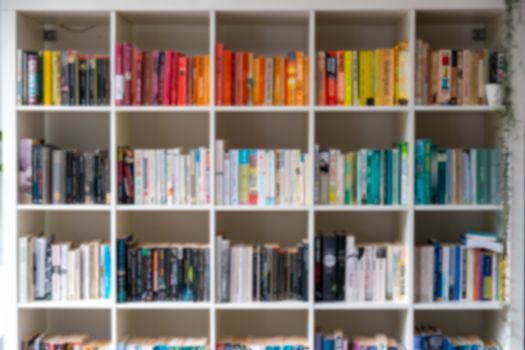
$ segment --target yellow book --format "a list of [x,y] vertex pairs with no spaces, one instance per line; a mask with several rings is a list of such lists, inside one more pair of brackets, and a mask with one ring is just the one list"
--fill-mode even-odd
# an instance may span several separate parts
[[375,81],[376,77],[375,68],[375,55],[373,50],[370,50],[368,54],[368,82],[369,80],[368,88],[368,93],[367,100],[370,105],[376,105],[375,100]]
[[290,55],[287,62],[286,83],[286,92],[287,96],[286,103],[288,105],[297,105],[296,96],[297,87],[296,61],[295,55]]
[[259,81],[260,75],[259,71],[260,66],[259,62],[261,58],[257,57],[253,59],[253,92],[252,97],[253,105],[259,105]]
[[345,51],[344,59],[345,83],[345,92],[344,103],[347,107],[353,104],[352,99],[353,95],[353,91],[352,87],[353,83],[353,66],[352,51]]
[[256,104],[254,102],[254,54],[251,52],[248,53],[247,74],[247,104],[250,105]]
[[309,73],[309,60],[306,56],[304,59],[304,105],[308,105],[309,103],[309,90],[310,86],[309,81],[310,76]]
[[250,150],[246,149],[240,149],[239,152],[239,204],[249,204],[250,177],[250,166],[249,162],[250,156]]
[[375,94],[374,103],[376,105],[382,105],[383,98],[382,93],[383,95],[382,76],[382,65],[383,49],[376,49],[374,52],[374,96]]
[[410,97],[409,86],[409,69],[409,60],[408,43],[405,41],[401,41],[395,45],[394,50],[394,96],[395,104],[400,105],[407,105]]
[[297,51],[296,56],[296,96],[295,105],[304,105],[304,55],[302,51]]
[[61,105],[61,99],[62,95],[61,86],[61,51],[52,51],[52,92],[53,90],[52,97],[52,104],[57,105]]
[[366,94],[367,96],[366,83],[367,77],[366,72],[366,68],[367,52],[365,51],[359,51],[359,80],[358,78],[359,84],[359,95],[360,105],[362,106],[366,106]]
[[52,95],[53,97],[52,82],[52,52],[48,50],[44,50],[43,53],[43,99],[44,105],[53,105],[53,100]]

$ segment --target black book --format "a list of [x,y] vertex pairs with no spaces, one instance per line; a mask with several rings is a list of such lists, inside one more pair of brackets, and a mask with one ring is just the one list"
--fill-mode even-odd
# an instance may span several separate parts
[[143,300],[145,277],[144,279],[145,269],[145,260],[143,257],[142,248],[134,249],[134,253],[133,255],[135,259],[135,263],[134,264],[136,272],[135,273],[135,279],[133,280],[133,284],[135,291],[133,292],[134,300],[141,301]]
[[78,62],[79,92],[78,90],[79,98],[79,105],[89,105],[89,97],[88,66],[87,60],[84,58],[79,58]]
[[346,236],[342,235],[338,235],[337,238],[337,281],[338,289],[337,300],[344,301],[345,297],[345,274],[346,252]]
[[148,248],[142,248],[143,269],[144,287],[142,298],[143,301],[153,301],[153,257],[152,250]]
[[337,273],[337,236],[333,234],[322,235],[322,282],[321,280],[322,288],[322,301],[336,301],[338,296]]
[[315,257],[314,255],[315,264],[314,268],[315,270],[315,301],[323,301],[322,278],[322,274],[323,270],[322,266],[323,246],[322,247],[323,240],[321,235],[317,235],[315,238]]

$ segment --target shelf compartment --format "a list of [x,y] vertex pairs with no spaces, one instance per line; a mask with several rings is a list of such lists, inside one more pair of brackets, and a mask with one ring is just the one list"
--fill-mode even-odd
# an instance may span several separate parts
[[332,112],[358,113],[393,113],[408,112],[409,108],[406,106],[317,106],[313,109],[318,113],[321,112],[325,113]]
[[164,212],[189,212],[196,211],[194,212],[206,211],[210,210],[211,206],[207,205],[133,205],[135,204],[129,205],[121,204],[123,205],[117,205],[117,211],[122,212],[157,212],[155,211]]
[[439,310],[444,311],[450,310],[452,311],[456,310],[460,311],[491,310],[503,310],[508,304],[501,302],[443,302],[439,303],[437,302],[435,303],[416,303],[414,306],[415,310],[426,310],[430,311],[434,310],[439,311]]
[[504,207],[500,205],[484,205],[470,204],[460,205],[462,204],[440,205],[432,204],[430,205],[415,205],[415,211],[430,211],[451,212],[458,211],[462,212],[471,211],[501,211]]
[[166,302],[156,301],[154,302],[135,302],[117,303],[117,310],[209,310],[212,305],[208,302]]
[[315,205],[313,209],[317,212],[403,212],[409,210],[409,206],[399,205]]
[[217,114],[216,129],[216,138],[226,140],[227,149],[238,148],[289,149],[299,149],[303,152],[308,152],[308,114],[299,112],[289,113],[253,113],[244,115],[239,113],[221,112]]
[[141,243],[190,243],[209,244],[209,214],[205,211],[183,212],[153,211],[129,211],[129,212],[117,212],[117,231],[124,236],[131,234]]
[[[502,107],[485,105],[420,105],[415,107],[415,112],[426,112],[457,113],[469,113],[473,112],[484,113],[496,113],[502,111]],[[433,115],[431,114],[421,114],[421,118],[427,115]]]
[[127,337],[179,337],[186,338],[191,337],[208,339],[209,335],[209,310],[172,310],[148,309],[123,309],[119,307],[117,311],[117,342]]
[[38,301],[22,303],[17,304],[19,309],[25,309],[32,310],[36,309],[69,310],[81,310],[85,309],[92,310],[110,310],[112,306],[111,301],[107,300],[76,300],[72,301]]
[[263,55],[269,56],[280,55],[285,55],[291,51],[302,51],[308,56],[308,11],[259,11],[255,12],[241,11],[224,11],[217,13],[216,42],[223,43],[225,49],[239,51],[249,51],[254,52],[256,56]]
[[270,310],[265,304],[263,308],[256,310],[245,309],[239,310],[226,310],[218,309],[216,313],[217,341],[229,337],[239,337],[243,338],[248,336],[253,337],[308,337],[308,314],[307,310]]
[[53,112],[72,113],[71,118],[78,118],[77,113],[109,113],[111,109],[109,106],[41,106],[33,105],[27,106],[17,106],[17,111],[22,112],[43,112],[41,113],[49,112]]
[[43,204],[19,204],[16,208],[20,211],[57,211],[81,212],[88,211],[90,212],[105,211],[109,212],[111,209],[111,205],[101,204],[51,204],[47,205]]
[[310,307],[307,302],[295,301],[274,301],[270,302],[243,302],[221,303],[217,303],[215,307],[218,310],[306,310]]
[[315,310],[345,311],[354,310],[406,310],[410,307],[408,303],[394,302],[317,302],[315,305]]

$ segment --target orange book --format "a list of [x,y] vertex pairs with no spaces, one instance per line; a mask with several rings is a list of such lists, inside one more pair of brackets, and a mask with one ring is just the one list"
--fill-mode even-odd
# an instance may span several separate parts
[[231,105],[232,103],[232,74],[232,57],[233,53],[229,50],[224,50],[224,82],[223,101],[224,105]]
[[317,84],[316,88],[317,92],[317,105],[326,105],[326,92],[325,88],[326,84],[326,79],[325,52],[319,52],[316,57],[316,68],[317,70],[316,74]]
[[284,67],[283,76],[284,80],[283,85],[283,96],[284,98],[283,103],[284,105],[288,105],[289,103],[288,84],[288,76],[289,74],[288,69],[289,61],[287,57],[285,57],[284,60]]
[[287,77],[286,88],[288,97],[288,101],[287,105],[297,105],[296,93],[297,89],[297,64],[295,55],[292,53],[289,58],[288,62],[287,71]]
[[207,107],[210,103],[210,58],[208,55],[204,57],[205,65],[205,74],[204,78],[205,84],[205,95],[204,102]]
[[301,50],[296,53],[296,101],[295,101],[297,105],[304,105],[304,79],[305,81],[304,72],[304,54]]
[[274,82],[273,80],[274,88],[274,95],[273,104],[276,105],[282,105],[282,85],[283,73],[281,69],[282,68],[283,58],[280,56],[276,56],[274,59]]
[[234,100],[234,104],[237,105],[242,105],[243,98],[242,94],[243,90],[242,86],[243,84],[242,78],[243,78],[242,74],[243,62],[242,64],[243,58],[243,53],[241,52],[236,52],[235,55],[234,71],[235,81],[234,94],[235,92]]
[[260,66],[259,62],[260,58],[258,57],[254,57],[253,61],[253,65],[252,94],[252,105],[258,105],[259,103],[258,96],[259,98],[259,72]]
[[253,105],[255,104],[254,97],[254,55],[252,52],[248,52],[250,53],[247,53],[247,76],[246,80],[247,92],[247,104],[249,105]]
[[309,89],[310,87],[309,80],[310,76],[309,65],[309,61],[308,57],[305,57],[304,60],[304,101],[303,105],[308,105],[309,103],[309,99],[310,93]]
[[242,99],[241,103],[244,105],[248,105],[248,66],[249,54],[245,52],[242,57],[242,79],[241,83],[242,95]]
[[258,63],[259,65],[257,81],[258,85],[258,89],[257,104],[260,105],[264,105],[265,87],[265,74],[266,58],[264,57],[260,57]]
[[345,51],[336,51],[337,72],[336,81],[336,105],[344,105],[345,91],[345,69],[344,71],[345,65]]
[[202,106],[203,105],[205,104],[206,93],[205,92],[206,89],[205,84],[205,75],[206,67],[205,56],[199,56],[198,59],[199,62],[198,67],[198,105]]

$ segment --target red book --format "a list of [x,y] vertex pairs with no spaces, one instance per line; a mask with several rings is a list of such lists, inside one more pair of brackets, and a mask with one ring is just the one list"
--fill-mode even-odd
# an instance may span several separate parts
[[232,105],[232,94],[231,96],[232,88],[232,61],[233,53],[228,50],[224,50],[224,69],[223,104],[226,105]]
[[153,68],[152,63],[152,52],[145,52],[143,56],[143,76],[142,99],[142,103],[145,105],[151,105],[151,88]]
[[177,98],[177,94],[178,76],[179,66],[178,68],[180,54],[177,52],[173,52],[172,55],[172,61],[171,63],[172,67],[170,80],[171,78],[171,104],[173,105],[177,105],[178,103]]
[[116,105],[122,105],[124,97],[124,87],[123,64],[123,43],[117,43],[116,46],[116,82],[115,101]]
[[249,57],[248,53],[244,52],[242,58],[242,81],[241,85],[242,93],[242,102],[241,100],[242,105],[247,105],[248,103],[248,63]]
[[337,105],[337,51],[327,51],[326,56],[326,76],[327,74],[326,83],[326,105]]
[[131,84],[131,70],[132,54],[133,48],[131,43],[125,43],[123,50],[123,61],[124,83],[124,100],[123,105],[131,105],[131,93],[132,89]]
[[284,89],[283,93],[284,99],[284,105],[288,105],[289,104],[288,93],[288,88],[289,72],[288,66],[289,64],[288,57],[285,57],[284,60],[284,85],[283,83]]
[[160,71],[159,66],[160,68],[160,51],[155,49],[152,53],[152,63],[151,86],[151,104],[158,105],[160,101],[160,96],[159,85],[160,77],[159,75]]
[[265,103],[265,88],[266,84],[265,80],[266,74],[266,58],[264,57],[260,57],[258,61],[259,67],[257,80],[258,88],[257,105],[264,105]]
[[242,82],[243,76],[242,72],[243,66],[243,52],[236,52],[235,55],[235,68],[234,66],[235,72],[235,105],[242,105],[243,103],[243,80]]
[[187,91],[187,79],[188,71],[187,73],[188,65],[188,58],[181,55],[178,59],[178,74],[177,97],[177,105],[186,105]]
[[165,53],[164,70],[164,80],[163,78],[164,83],[162,88],[163,88],[162,92],[163,92],[162,104],[165,105],[170,105],[171,99],[171,82],[172,62],[172,58],[173,54],[172,51],[167,50]]
[[482,256],[481,258],[482,253],[480,249],[475,249],[475,259],[474,280],[474,301],[480,301],[481,299],[481,293],[480,289],[481,285],[481,275],[484,271],[481,271],[481,262]]
[[132,72],[132,105],[142,105],[142,89],[143,55],[141,51],[137,48],[133,48]]
[[216,65],[215,64],[216,76],[216,82],[215,80],[216,88],[215,95],[216,105],[223,105],[224,78],[224,46],[221,42],[216,45],[216,55],[215,59]]
[[337,104],[340,105],[344,105],[345,91],[345,73],[344,69],[345,63],[345,52],[343,51],[337,51],[337,94],[336,92],[337,98]]

